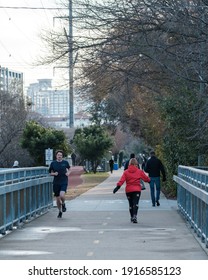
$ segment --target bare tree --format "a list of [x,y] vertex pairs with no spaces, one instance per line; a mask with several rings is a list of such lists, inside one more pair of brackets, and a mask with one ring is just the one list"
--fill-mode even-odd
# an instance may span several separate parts
[[[208,69],[207,65],[208,61],[207,31],[208,21],[206,14],[208,9],[206,1],[190,0],[112,0],[101,1],[77,0],[74,6],[74,17],[73,22],[75,30],[75,35],[73,39],[73,47],[74,53],[78,53],[78,58],[75,67],[83,84],[85,82],[84,88],[93,102],[103,104],[103,114],[123,123],[123,127],[128,125],[135,134],[146,136],[144,122],[148,116],[147,111],[154,112],[161,125],[160,137],[162,137],[164,129],[161,118],[158,104],[168,96],[171,95],[177,99],[177,94],[182,92],[183,87],[191,90],[197,98],[191,109],[194,119],[199,119],[197,127],[193,129],[192,138],[201,138],[202,130],[207,129],[206,121],[207,117],[207,89]],[[67,37],[67,32],[62,31],[46,33],[43,37],[50,47],[51,53],[44,61],[48,63],[58,61],[62,63],[68,60],[69,47]],[[113,113],[108,109],[113,107]],[[152,132],[156,131],[152,127]]]
[[18,89],[18,84],[12,84],[8,92],[0,91],[0,105],[1,103],[0,110],[0,167],[11,167],[14,161],[14,160],[18,160],[22,166],[26,164],[29,165],[32,161],[27,157],[27,153],[21,149],[19,144],[21,135],[26,121],[27,116],[27,112],[26,108],[22,94]]

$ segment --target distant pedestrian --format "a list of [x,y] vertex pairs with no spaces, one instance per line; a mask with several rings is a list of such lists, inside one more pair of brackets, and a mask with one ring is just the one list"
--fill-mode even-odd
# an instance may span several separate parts
[[147,159],[147,158],[144,153],[142,156],[143,157],[143,161],[141,166],[142,170],[144,170],[146,165]]
[[113,173],[114,164],[114,160],[112,158],[109,160],[110,172]]
[[141,183],[141,179],[146,182],[150,182],[150,179],[143,171],[138,168],[138,163],[136,159],[132,158],[129,162],[129,164],[128,169],[126,169],[118,182],[116,187],[114,188],[113,193],[116,193],[124,183],[125,182],[126,182],[126,186],[125,190],[129,205],[129,211],[131,219],[131,222],[136,223],[137,223],[137,217],[139,201],[141,194],[141,190],[142,188]]
[[59,150],[57,151],[56,152],[56,160],[52,161],[49,168],[49,172],[51,176],[54,176],[53,185],[53,189],[54,195],[56,198],[56,203],[59,211],[58,216],[58,218],[62,218],[62,212],[66,212],[65,199],[65,194],[67,189],[68,183],[68,179],[70,166],[68,162],[69,161],[63,160],[63,151]]
[[135,154],[133,153],[130,154],[130,159],[126,161],[124,166],[124,170],[128,169],[129,163],[129,161],[133,158],[135,158]]
[[12,167],[15,168],[19,168],[19,162],[16,160],[15,160]]
[[73,152],[71,155],[72,162],[72,166],[76,166],[76,157],[77,157],[75,153]]
[[[160,187],[161,189],[160,176],[162,172],[163,179],[162,179],[164,183],[166,180],[166,174],[165,169],[160,159],[157,158],[154,151],[151,151],[150,154],[150,158],[148,159],[144,170],[148,173],[151,180],[150,185],[150,191],[151,195],[152,205],[154,207],[156,202],[157,207],[158,206],[160,206],[160,201],[159,203],[160,197]],[[156,188],[156,197],[155,194],[155,186]]]

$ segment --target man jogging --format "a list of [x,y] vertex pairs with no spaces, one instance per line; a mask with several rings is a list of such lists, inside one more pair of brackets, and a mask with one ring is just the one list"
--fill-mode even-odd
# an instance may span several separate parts
[[62,219],[62,212],[66,212],[65,199],[65,194],[67,189],[68,183],[68,179],[70,166],[68,162],[69,161],[63,160],[63,151],[59,150],[57,151],[56,152],[56,160],[52,161],[49,168],[49,172],[51,176],[54,176],[53,185],[53,189],[54,195],[56,198],[56,202],[59,212],[57,217]]

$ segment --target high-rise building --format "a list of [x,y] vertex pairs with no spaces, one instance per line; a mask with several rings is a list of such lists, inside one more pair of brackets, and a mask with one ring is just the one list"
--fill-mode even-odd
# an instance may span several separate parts
[[0,91],[3,91],[8,92],[11,84],[13,82],[18,82],[22,87],[23,89],[23,73],[21,72],[14,71],[7,68],[3,67],[0,66]]
[[60,90],[52,89],[52,80],[50,79],[39,79],[37,83],[30,84],[27,91],[27,95],[31,103],[31,110],[40,114],[45,117],[48,121],[49,122],[54,122],[55,120],[59,123],[57,126],[67,127],[68,126],[67,122],[69,122],[68,119],[69,114],[68,95],[68,90]]
[[[39,79],[37,83],[30,84],[28,88],[27,93],[28,98],[31,103],[31,110],[40,114],[44,117],[51,126],[59,128],[70,128],[69,119],[69,89],[63,90],[52,89],[52,79]],[[87,118],[87,114],[82,112],[82,114],[74,114],[75,123],[74,124],[75,127],[89,125],[89,118]],[[75,111],[76,113],[76,108]]]

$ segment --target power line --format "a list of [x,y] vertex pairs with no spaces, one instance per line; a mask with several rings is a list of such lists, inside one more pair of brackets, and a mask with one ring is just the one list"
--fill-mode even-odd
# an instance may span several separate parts
[[[45,15],[50,26],[50,23],[47,12],[46,11],[45,9],[44,11]],[[43,7],[44,9],[44,6],[42,0],[40,0],[42,8]]]
[[56,7],[57,8],[53,7],[18,7],[4,6],[0,6],[0,9],[20,9],[35,10],[58,10],[56,9],[61,10],[68,10],[68,8],[64,8]]

